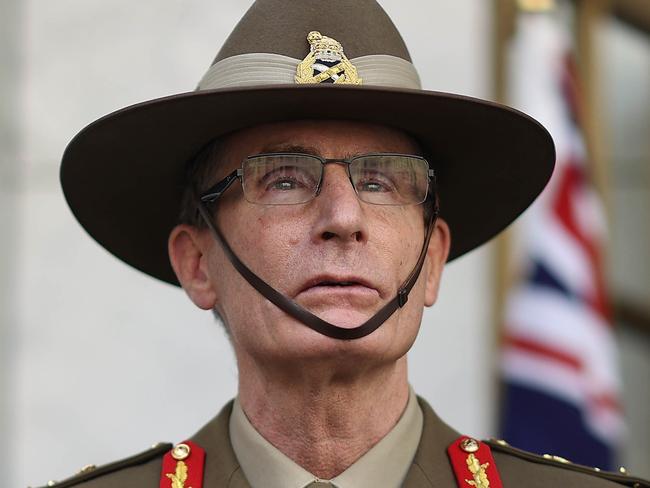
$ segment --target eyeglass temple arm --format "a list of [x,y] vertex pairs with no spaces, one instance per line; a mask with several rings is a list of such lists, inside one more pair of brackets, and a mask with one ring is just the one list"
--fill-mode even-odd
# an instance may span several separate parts
[[200,201],[204,203],[214,203],[232,184],[237,178],[241,176],[242,172],[241,167],[228,175],[222,180],[210,188],[200,197]]

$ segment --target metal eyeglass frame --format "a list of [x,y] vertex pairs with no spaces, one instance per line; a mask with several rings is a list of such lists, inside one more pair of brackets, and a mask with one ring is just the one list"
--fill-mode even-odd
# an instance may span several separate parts
[[[247,161],[255,158],[267,156],[292,156],[307,157],[320,161],[322,168],[319,181],[315,192],[311,198],[303,202],[293,203],[275,203],[271,204],[256,202],[250,203],[264,205],[295,205],[307,203],[320,194],[321,189],[324,176],[324,167],[328,164],[338,164],[345,165],[349,181],[358,197],[362,202],[377,205],[395,206],[410,205],[418,205],[425,202],[433,185],[435,188],[435,172],[424,157],[414,155],[395,153],[372,153],[355,156],[351,158],[325,158],[315,155],[303,153],[263,153],[249,156],[242,162],[242,166],[233,171],[224,178],[205,191],[199,198],[204,203],[213,203],[233,184],[236,179],[239,179],[243,189],[243,164]],[[364,200],[353,183],[350,171],[350,165],[355,161],[364,158],[379,156],[395,156],[412,158],[425,162],[428,168],[427,173],[427,191],[421,202],[414,202],[406,204],[387,204],[372,202]]]

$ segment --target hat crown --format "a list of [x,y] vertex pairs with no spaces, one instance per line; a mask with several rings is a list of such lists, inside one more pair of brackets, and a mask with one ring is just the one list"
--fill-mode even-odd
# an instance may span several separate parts
[[340,42],[348,58],[379,54],[395,56],[410,62],[411,60],[407,47],[394,24],[376,0],[330,0],[326,2],[321,0],[257,0],[244,15],[224,44],[212,64],[233,56],[252,53],[272,53],[300,59],[311,49],[306,37],[311,31],[319,31],[322,35]]

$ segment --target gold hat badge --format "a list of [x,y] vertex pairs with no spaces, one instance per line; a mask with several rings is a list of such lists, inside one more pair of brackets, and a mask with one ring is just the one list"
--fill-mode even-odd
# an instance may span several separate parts
[[307,39],[310,44],[310,52],[298,66],[295,78],[296,83],[301,84],[327,83],[361,85],[363,80],[358,76],[356,68],[345,55],[341,43],[334,39],[323,35],[317,31],[313,31],[308,34]]

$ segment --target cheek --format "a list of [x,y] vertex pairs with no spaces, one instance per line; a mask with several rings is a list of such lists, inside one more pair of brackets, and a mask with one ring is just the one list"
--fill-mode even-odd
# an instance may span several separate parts
[[374,241],[383,256],[399,268],[401,276],[406,277],[414,266],[421,250],[424,238],[424,226],[421,211],[416,207],[393,207],[384,209],[380,207],[377,213],[374,226],[370,228],[370,243]]
[[250,229],[247,236],[247,244],[251,245],[254,244],[256,248],[262,248],[267,247],[271,249],[284,248],[282,249],[291,248],[297,246],[302,242],[307,239],[308,233],[308,226],[300,216],[283,214],[279,215],[277,211],[273,212],[274,208],[264,209],[256,218],[254,224]]
[[259,276],[273,285],[282,289],[285,283],[291,283],[294,273],[301,268],[302,256],[306,250],[306,246],[309,240],[310,223],[302,216],[295,212],[279,212],[275,207],[267,208],[253,205],[249,205],[248,212],[239,212],[238,222],[233,224],[226,235],[233,250],[248,267]]

